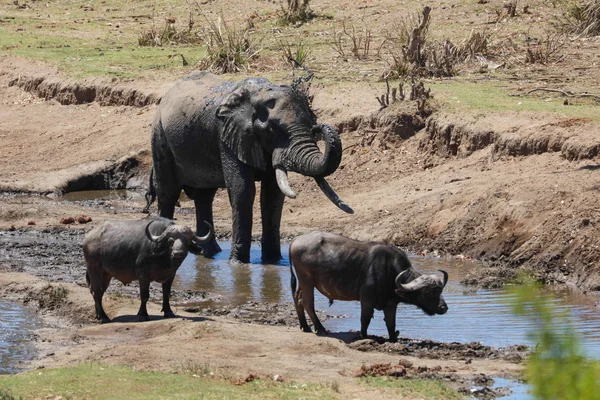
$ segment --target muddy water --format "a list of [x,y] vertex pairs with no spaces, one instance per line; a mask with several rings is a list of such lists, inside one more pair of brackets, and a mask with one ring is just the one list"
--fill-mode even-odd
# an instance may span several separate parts
[[34,312],[16,303],[0,300],[0,374],[7,374],[19,372],[21,370],[20,366],[26,361],[32,359],[34,355],[31,330],[39,326],[40,322]]
[[[411,260],[415,268],[423,272],[434,272],[439,269],[445,269],[451,276],[443,294],[450,308],[448,313],[442,316],[428,317],[415,307],[401,304],[398,309],[397,322],[401,337],[416,339],[429,339],[442,342],[481,342],[484,346],[503,347],[518,344],[533,344],[528,337],[528,332],[535,328],[534,322],[527,318],[515,316],[511,311],[511,295],[501,290],[474,290],[458,283],[475,264],[469,262],[426,257],[412,256]],[[220,295],[223,302],[235,306],[249,302],[292,303],[287,247],[284,248],[284,258],[280,265],[260,265],[260,249],[258,245],[252,245],[251,264],[232,266],[227,262],[231,243],[219,243],[224,251],[213,260],[189,255],[180,268],[174,285],[175,289],[206,291]],[[569,313],[569,321],[583,338],[585,352],[588,357],[600,359],[600,314],[591,299],[562,292],[553,303],[556,313]],[[316,308],[338,318],[330,318],[322,323],[332,332],[358,331],[360,326],[360,306],[358,302],[345,302],[337,301],[330,307],[326,298],[316,291]],[[369,334],[388,336],[381,312],[377,312],[369,328]],[[210,307],[213,303],[206,303],[199,306]]]

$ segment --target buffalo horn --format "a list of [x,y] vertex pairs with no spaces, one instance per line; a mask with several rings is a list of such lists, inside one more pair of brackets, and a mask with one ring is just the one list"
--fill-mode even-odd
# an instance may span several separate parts
[[146,236],[147,236],[149,240],[155,243],[160,244],[163,242],[166,236],[167,232],[167,230],[164,231],[161,235],[157,236],[151,234],[149,230],[149,226],[154,222],[157,220],[151,220],[147,225],[145,229]]
[[344,201],[342,201],[339,197],[323,177],[314,177],[315,180],[320,188],[330,201],[343,211],[350,214],[354,213],[353,209],[347,205]]
[[277,169],[276,167],[276,180],[278,185],[280,189],[287,197],[294,198],[297,196],[289,184],[288,180],[287,173],[286,171],[278,167]]
[[421,276],[405,284],[401,283],[402,280],[400,276],[408,271],[404,271],[398,275],[395,281],[398,289],[405,292],[412,292],[420,289],[424,287],[427,281]]
[[396,287],[400,289],[404,288],[403,287],[403,275],[404,275],[409,271],[405,270],[398,274],[395,280]]
[[447,272],[443,270],[439,269],[441,270],[437,270],[443,274],[443,283],[442,287],[443,289],[446,285],[449,277]]
[[195,235],[195,233],[192,237],[192,242],[199,245],[207,243],[208,241],[212,239],[213,235],[213,229],[211,225],[211,224],[206,221],[204,221],[208,229],[208,233],[204,236],[200,237]]

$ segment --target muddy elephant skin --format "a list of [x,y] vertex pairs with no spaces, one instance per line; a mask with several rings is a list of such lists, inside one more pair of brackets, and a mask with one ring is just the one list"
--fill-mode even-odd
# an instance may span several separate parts
[[[252,227],[252,211],[257,181],[261,181],[262,251],[263,262],[276,262],[281,259],[280,242],[280,223],[284,197],[296,197],[288,182],[287,172],[291,171],[312,177],[331,201],[346,212],[353,212],[334,192],[324,178],[335,171],[340,164],[342,152],[340,137],[335,129],[328,125],[318,123],[305,95],[291,86],[276,85],[263,78],[250,78],[237,82],[224,81],[209,72],[194,72],[183,78],[162,97],[152,125],[152,146],[153,165],[147,197],[149,206],[156,196],[161,217],[173,218],[174,208],[182,189],[195,203],[198,236],[206,233],[202,220],[213,224],[212,202],[218,188],[226,188],[232,209],[232,246],[230,259],[235,262],[249,262]],[[205,257],[211,257],[221,250],[215,239],[203,247]],[[317,144],[319,140],[325,141],[325,151],[321,152]]]
[[149,298],[149,287],[151,281],[162,282],[164,318],[175,316],[169,305],[171,286],[177,271],[190,250],[200,252],[200,246],[208,242],[212,237],[212,228],[207,225],[208,233],[203,237],[197,237],[190,228],[175,224],[173,221],[163,218],[132,221],[108,221],[87,233],[83,242],[83,251],[87,267],[86,280],[95,302],[96,318],[103,322],[111,322],[102,306],[102,298],[113,277],[126,284],[138,279],[140,287],[141,305],[138,314],[141,320],[148,320],[146,305]]
[[417,306],[428,315],[445,314],[449,309],[441,293],[448,280],[448,274],[441,270],[442,277],[435,275],[424,275],[413,269],[405,253],[393,245],[373,242],[362,242],[326,232],[314,232],[297,238],[290,244],[290,264],[292,293],[301,328],[307,332],[311,331],[305,317],[304,310],[308,313],[318,334],[327,332],[317,317],[314,307],[314,288],[318,290],[332,302],[336,300],[357,300],[361,302],[361,337],[366,338],[369,324],[375,309],[383,310],[390,341],[397,341],[396,320],[397,305],[401,302]]

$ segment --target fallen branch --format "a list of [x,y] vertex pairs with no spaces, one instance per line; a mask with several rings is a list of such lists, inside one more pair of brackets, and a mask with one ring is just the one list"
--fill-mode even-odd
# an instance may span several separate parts
[[589,97],[594,99],[598,101],[600,101],[600,96],[592,94],[584,93],[578,94],[571,92],[558,89],[544,88],[535,88],[531,90],[530,90],[524,95],[527,96],[534,92],[539,91],[543,91],[550,92],[559,93],[567,97]]

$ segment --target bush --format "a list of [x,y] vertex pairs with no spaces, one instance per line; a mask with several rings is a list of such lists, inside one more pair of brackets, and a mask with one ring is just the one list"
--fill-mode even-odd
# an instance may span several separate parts
[[165,26],[161,29],[156,28],[153,20],[151,29],[149,31],[142,33],[138,40],[139,46],[145,47],[143,46],[160,47],[169,45],[188,44],[201,44],[202,40],[199,31],[194,28],[195,23],[192,14],[190,13],[187,29],[181,30],[178,31],[175,25],[175,18],[170,17],[165,19]]
[[282,7],[279,19],[281,24],[284,25],[292,24],[293,25],[300,25],[306,22],[311,19],[314,15],[309,8],[309,0],[302,0],[302,4],[299,0],[287,0],[287,8]]
[[536,321],[538,329],[530,335],[537,345],[527,362],[526,373],[527,380],[532,386],[533,393],[536,398],[546,400],[571,400],[600,399],[600,366],[598,362],[588,360],[582,354],[577,336],[564,315],[557,315],[550,304],[550,295],[542,291],[537,285],[530,283],[517,289],[514,306],[514,310],[517,314],[531,317]]
[[574,0],[566,0],[558,2],[563,11],[563,16],[557,25],[565,32],[585,36],[595,36],[600,35],[600,0],[590,0],[586,1]]
[[208,32],[207,33],[208,41],[206,45],[206,55],[200,62],[199,68],[210,70],[216,73],[223,73],[238,72],[247,69],[251,60],[257,56],[260,50],[257,44],[250,38],[248,27],[239,30],[227,24],[221,16],[216,23],[207,19]]

